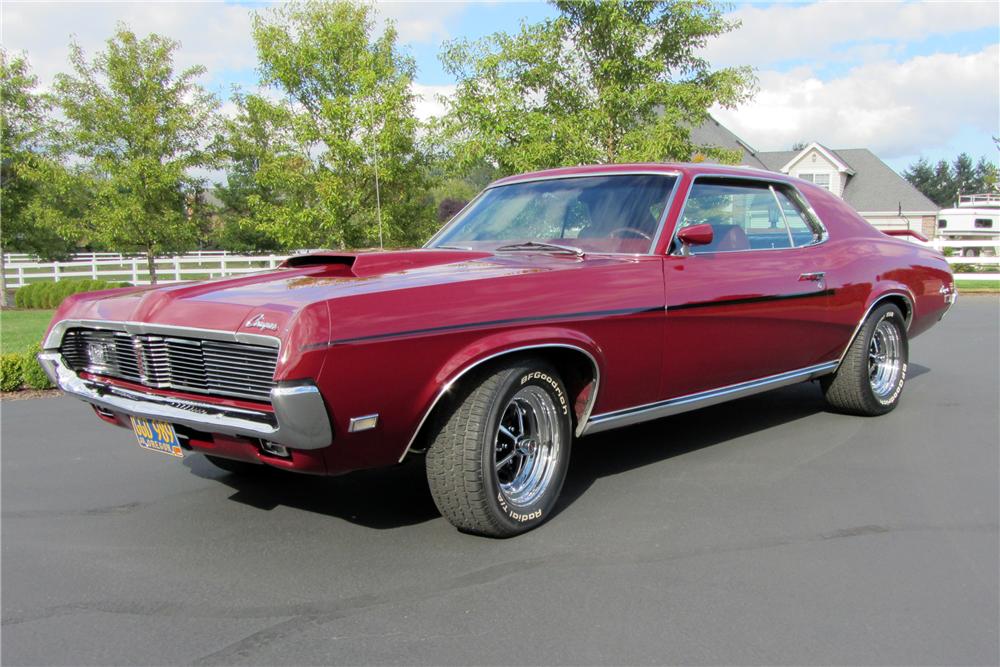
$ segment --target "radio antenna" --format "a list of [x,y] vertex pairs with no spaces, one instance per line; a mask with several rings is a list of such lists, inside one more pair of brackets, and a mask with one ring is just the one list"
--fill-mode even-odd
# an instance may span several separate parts
[[378,150],[375,130],[374,113],[370,108],[370,116],[372,131],[372,150],[374,165],[374,172],[376,203],[378,228],[379,244],[380,251],[384,249],[383,242],[383,228],[380,203],[380,192],[378,166]]

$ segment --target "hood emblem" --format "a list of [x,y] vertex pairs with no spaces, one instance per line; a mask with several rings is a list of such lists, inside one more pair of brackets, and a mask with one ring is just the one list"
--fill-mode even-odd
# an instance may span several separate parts
[[246,321],[244,326],[250,328],[257,328],[263,330],[270,330],[272,331],[277,330],[278,327],[276,323],[265,320],[263,314],[259,314]]

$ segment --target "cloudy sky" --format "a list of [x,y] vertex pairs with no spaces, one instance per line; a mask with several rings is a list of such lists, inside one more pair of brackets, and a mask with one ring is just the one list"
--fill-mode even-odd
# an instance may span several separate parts
[[[952,157],[961,151],[998,160],[991,137],[1000,134],[1000,3],[994,2],[909,2],[737,3],[731,11],[743,27],[707,46],[705,55],[716,65],[749,64],[757,69],[761,87],[754,101],[736,110],[715,110],[718,119],[756,148],[763,150],[787,149],[797,141],[818,141],[832,148],[868,147],[899,171],[922,156],[932,160]],[[99,3],[5,2],[0,5],[0,36],[6,49],[26,52],[44,86],[66,65],[67,45],[72,35],[89,54],[98,49],[120,20],[138,32],[159,32],[182,42],[179,65],[204,64],[208,70],[204,84],[225,99],[235,84],[251,89],[255,83],[255,56],[249,28],[250,13],[262,6],[239,3]],[[417,112],[425,117],[440,111],[433,95],[451,91],[452,83],[436,59],[441,41],[459,37],[476,38],[497,30],[515,31],[521,20],[533,21],[555,14],[550,6],[536,2],[454,2],[379,2],[379,14],[396,22],[402,41],[419,66],[417,92],[424,95]]]

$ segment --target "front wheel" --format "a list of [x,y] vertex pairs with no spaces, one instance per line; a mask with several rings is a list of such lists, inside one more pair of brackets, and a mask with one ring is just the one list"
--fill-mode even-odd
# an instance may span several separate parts
[[514,536],[536,527],[550,516],[562,486],[568,466],[572,436],[571,404],[564,384],[554,368],[541,360],[525,360],[512,363],[470,381],[436,422],[426,458],[427,477],[433,499],[443,516],[459,529],[467,532],[496,537]]
[[895,408],[898,403],[906,377],[908,358],[908,343],[905,322],[901,312],[895,305],[887,304],[874,310],[859,331],[835,374],[822,380],[822,386],[827,402],[838,411],[865,416],[875,416],[885,414]]

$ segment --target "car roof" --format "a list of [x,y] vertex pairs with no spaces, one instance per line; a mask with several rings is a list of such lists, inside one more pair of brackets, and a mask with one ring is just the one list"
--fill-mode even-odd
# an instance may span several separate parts
[[706,174],[714,174],[738,177],[743,176],[767,178],[773,180],[790,180],[786,175],[776,172],[742,166],[734,166],[704,163],[629,163],[631,164],[592,165],[556,168],[509,176],[494,181],[487,187],[493,187],[520,182],[554,179],[592,175],[634,174],[638,173],[649,174],[685,174],[689,175]]

